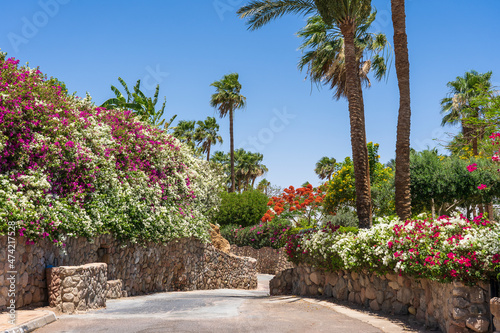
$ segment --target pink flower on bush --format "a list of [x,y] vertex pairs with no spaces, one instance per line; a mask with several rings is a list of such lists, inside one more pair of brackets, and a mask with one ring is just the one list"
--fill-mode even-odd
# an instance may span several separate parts
[[468,166],[467,165],[467,170],[470,172],[472,172],[477,169],[477,164],[475,163],[473,164],[472,164]]
[[477,187],[479,190],[483,190],[487,188],[487,185],[483,184],[482,184]]

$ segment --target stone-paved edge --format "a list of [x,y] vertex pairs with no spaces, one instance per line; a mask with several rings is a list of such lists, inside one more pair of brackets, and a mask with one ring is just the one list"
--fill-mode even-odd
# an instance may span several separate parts
[[[0,332],[5,333],[22,333],[31,332],[46,325],[56,321],[56,317],[54,312],[45,310],[22,310],[16,311],[17,319],[17,325],[13,327],[8,328],[3,324],[0,325]],[[1,319],[8,314],[2,314],[0,317]]]
[[334,311],[351,318],[357,319],[383,331],[385,333],[400,333],[404,331],[408,333],[413,332],[422,332],[419,330],[415,331],[407,329],[405,329],[401,326],[390,321],[386,318],[380,317],[359,311],[354,310],[347,307],[323,300],[312,298],[296,296],[302,300],[314,304],[319,305],[330,308]]

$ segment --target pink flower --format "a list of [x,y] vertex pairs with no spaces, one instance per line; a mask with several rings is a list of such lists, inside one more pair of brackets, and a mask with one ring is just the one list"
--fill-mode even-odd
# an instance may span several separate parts
[[470,172],[472,172],[477,169],[477,164],[475,163],[473,164],[472,164],[468,166],[467,165],[467,170]]
[[483,190],[487,188],[487,186],[483,184],[482,184],[477,187],[479,190]]
[[388,242],[388,247],[391,248],[392,248],[393,244],[393,242],[391,241]]

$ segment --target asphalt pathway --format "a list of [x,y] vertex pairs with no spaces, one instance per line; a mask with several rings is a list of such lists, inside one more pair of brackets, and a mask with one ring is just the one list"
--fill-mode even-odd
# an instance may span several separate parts
[[117,332],[121,333],[136,332],[214,332],[218,333],[251,332],[266,333],[291,332],[310,333],[333,332],[364,333],[387,332],[354,317],[346,315],[327,307],[292,296],[269,297],[268,282],[272,277],[271,275],[259,275],[259,288],[255,290],[218,290],[179,292],[169,292],[107,301],[107,308],[78,315],[61,315],[57,321],[35,331],[39,333],[50,332],[93,332]]

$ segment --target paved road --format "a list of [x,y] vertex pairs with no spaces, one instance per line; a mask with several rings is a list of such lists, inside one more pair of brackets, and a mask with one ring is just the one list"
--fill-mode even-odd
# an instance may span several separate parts
[[284,332],[317,333],[326,332],[373,333],[382,331],[364,322],[341,314],[327,307],[310,303],[293,296],[269,297],[267,285],[272,275],[259,275],[259,289],[253,291],[239,290],[221,290],[161,293],[150,295],[108,301],[106,309],[91,312],[81,315],[64,315],[56,322],[36,331],[37,333],[52,332],[117,332],[121,333],[136,332],[210,332],[225,333],[244,332],[271,333]]

